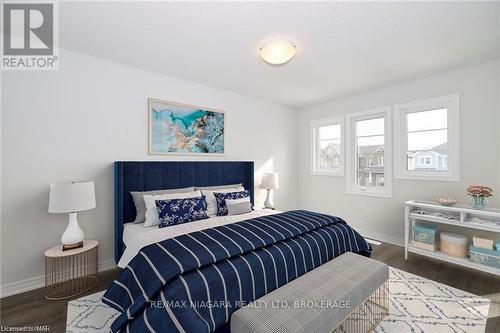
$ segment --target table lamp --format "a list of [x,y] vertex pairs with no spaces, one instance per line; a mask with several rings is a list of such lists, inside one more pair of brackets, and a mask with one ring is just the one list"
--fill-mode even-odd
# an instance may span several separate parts
[[260,186],[261,189],[265,189],[267,190],[267,194],[266,199],[264,203],[265,208],[274,209],[274,206],[272,190],[274,189],[278,189],[279,185],[278,174],[273,172],[274,173],[263,173],[262,178]]
[[69,213],[69,220],[68,225],[61,238],[63,246],[63,251],[76,248],[83,247],[84,233],[78,224],[77,217],[77,212],[91,209],[96,207],[94,183],[93,181],[87,182],[50,183],[50,192],[48,213]]

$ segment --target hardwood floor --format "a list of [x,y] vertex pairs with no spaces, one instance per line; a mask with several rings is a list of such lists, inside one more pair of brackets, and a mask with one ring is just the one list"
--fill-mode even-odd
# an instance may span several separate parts
[[[427,257],[411,254],[409,260],[404,260],[402,247],[386,244],[374,247],[372,258],[382,261],[393,267],[454,287],[471,293],[492,299],[492,304],[490,308],[490,317],[487,322],[486,332],[500,332],[500,278],[490,274],[438,261]],[[49,301],[43,298],[43,288],[0,299],[0,326],[27,326],[50,325],[50,332],[65,332],[66,323],[67,301]],[[86,294],[91,294],[106,289],[118,273],[118,270],[112,270],[100,274],[100,281],[97,287]]]
[[[50,326],[49,333],[65,332],[66,328],[67,301],[79,298],[106,289],[118,274],[120,270],[116,269],[100,273],[98,285],[93,289],[83,294],[67,300],[55,301],[49,301],[44,298],[44,292],[43,288],[34,290],[0,299],[0,325],[4,327],[7,326],[26,327],[41,326]],[[43,332],[41,329],[34,332]]]

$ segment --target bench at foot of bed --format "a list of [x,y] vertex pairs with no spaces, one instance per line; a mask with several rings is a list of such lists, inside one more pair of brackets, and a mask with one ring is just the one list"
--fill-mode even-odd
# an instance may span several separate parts
[[369,332],[388,314],[388,288],[389,270],[386,264],[352,253],[345,253],[266,295],[235,312],[231,318],[231,333],[310,332]]

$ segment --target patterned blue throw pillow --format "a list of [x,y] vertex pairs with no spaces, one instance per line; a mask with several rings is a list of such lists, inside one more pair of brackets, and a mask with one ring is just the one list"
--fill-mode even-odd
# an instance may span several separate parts
[[159,227],[161,228],[179,224],[208,218],[206,207],[205,195],[200,197],[186,198],[180,199],[158,200],[155,202],[159,217],[160,222]]
[[246,189],[245,191],[234,192],[222,193],[215,192],[213,193],[216,199],[217,205],[217,215],[219,216],[223,216],[228,214],[227,206],[226,203],[226,199],[231,199],[229,200],[238,199],[249,197],[249,193]]

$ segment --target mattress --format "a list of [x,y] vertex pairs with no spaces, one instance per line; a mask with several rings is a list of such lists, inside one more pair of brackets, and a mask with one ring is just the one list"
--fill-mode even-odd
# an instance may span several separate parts
[[222,225],[229,224],[261,216],[279,213],[279,211],[263,209],[253,211],[249,213],[229,216],[218,216],[203,220],[187,223],[161,228],[157,226],[149,227],[144,227],[144,223],[140,224],[129,223],[125,224],[122,238],[126,248],[117,265],[124,269],[127,265],[141,249],[145,246],[177,236],[197,231]]

